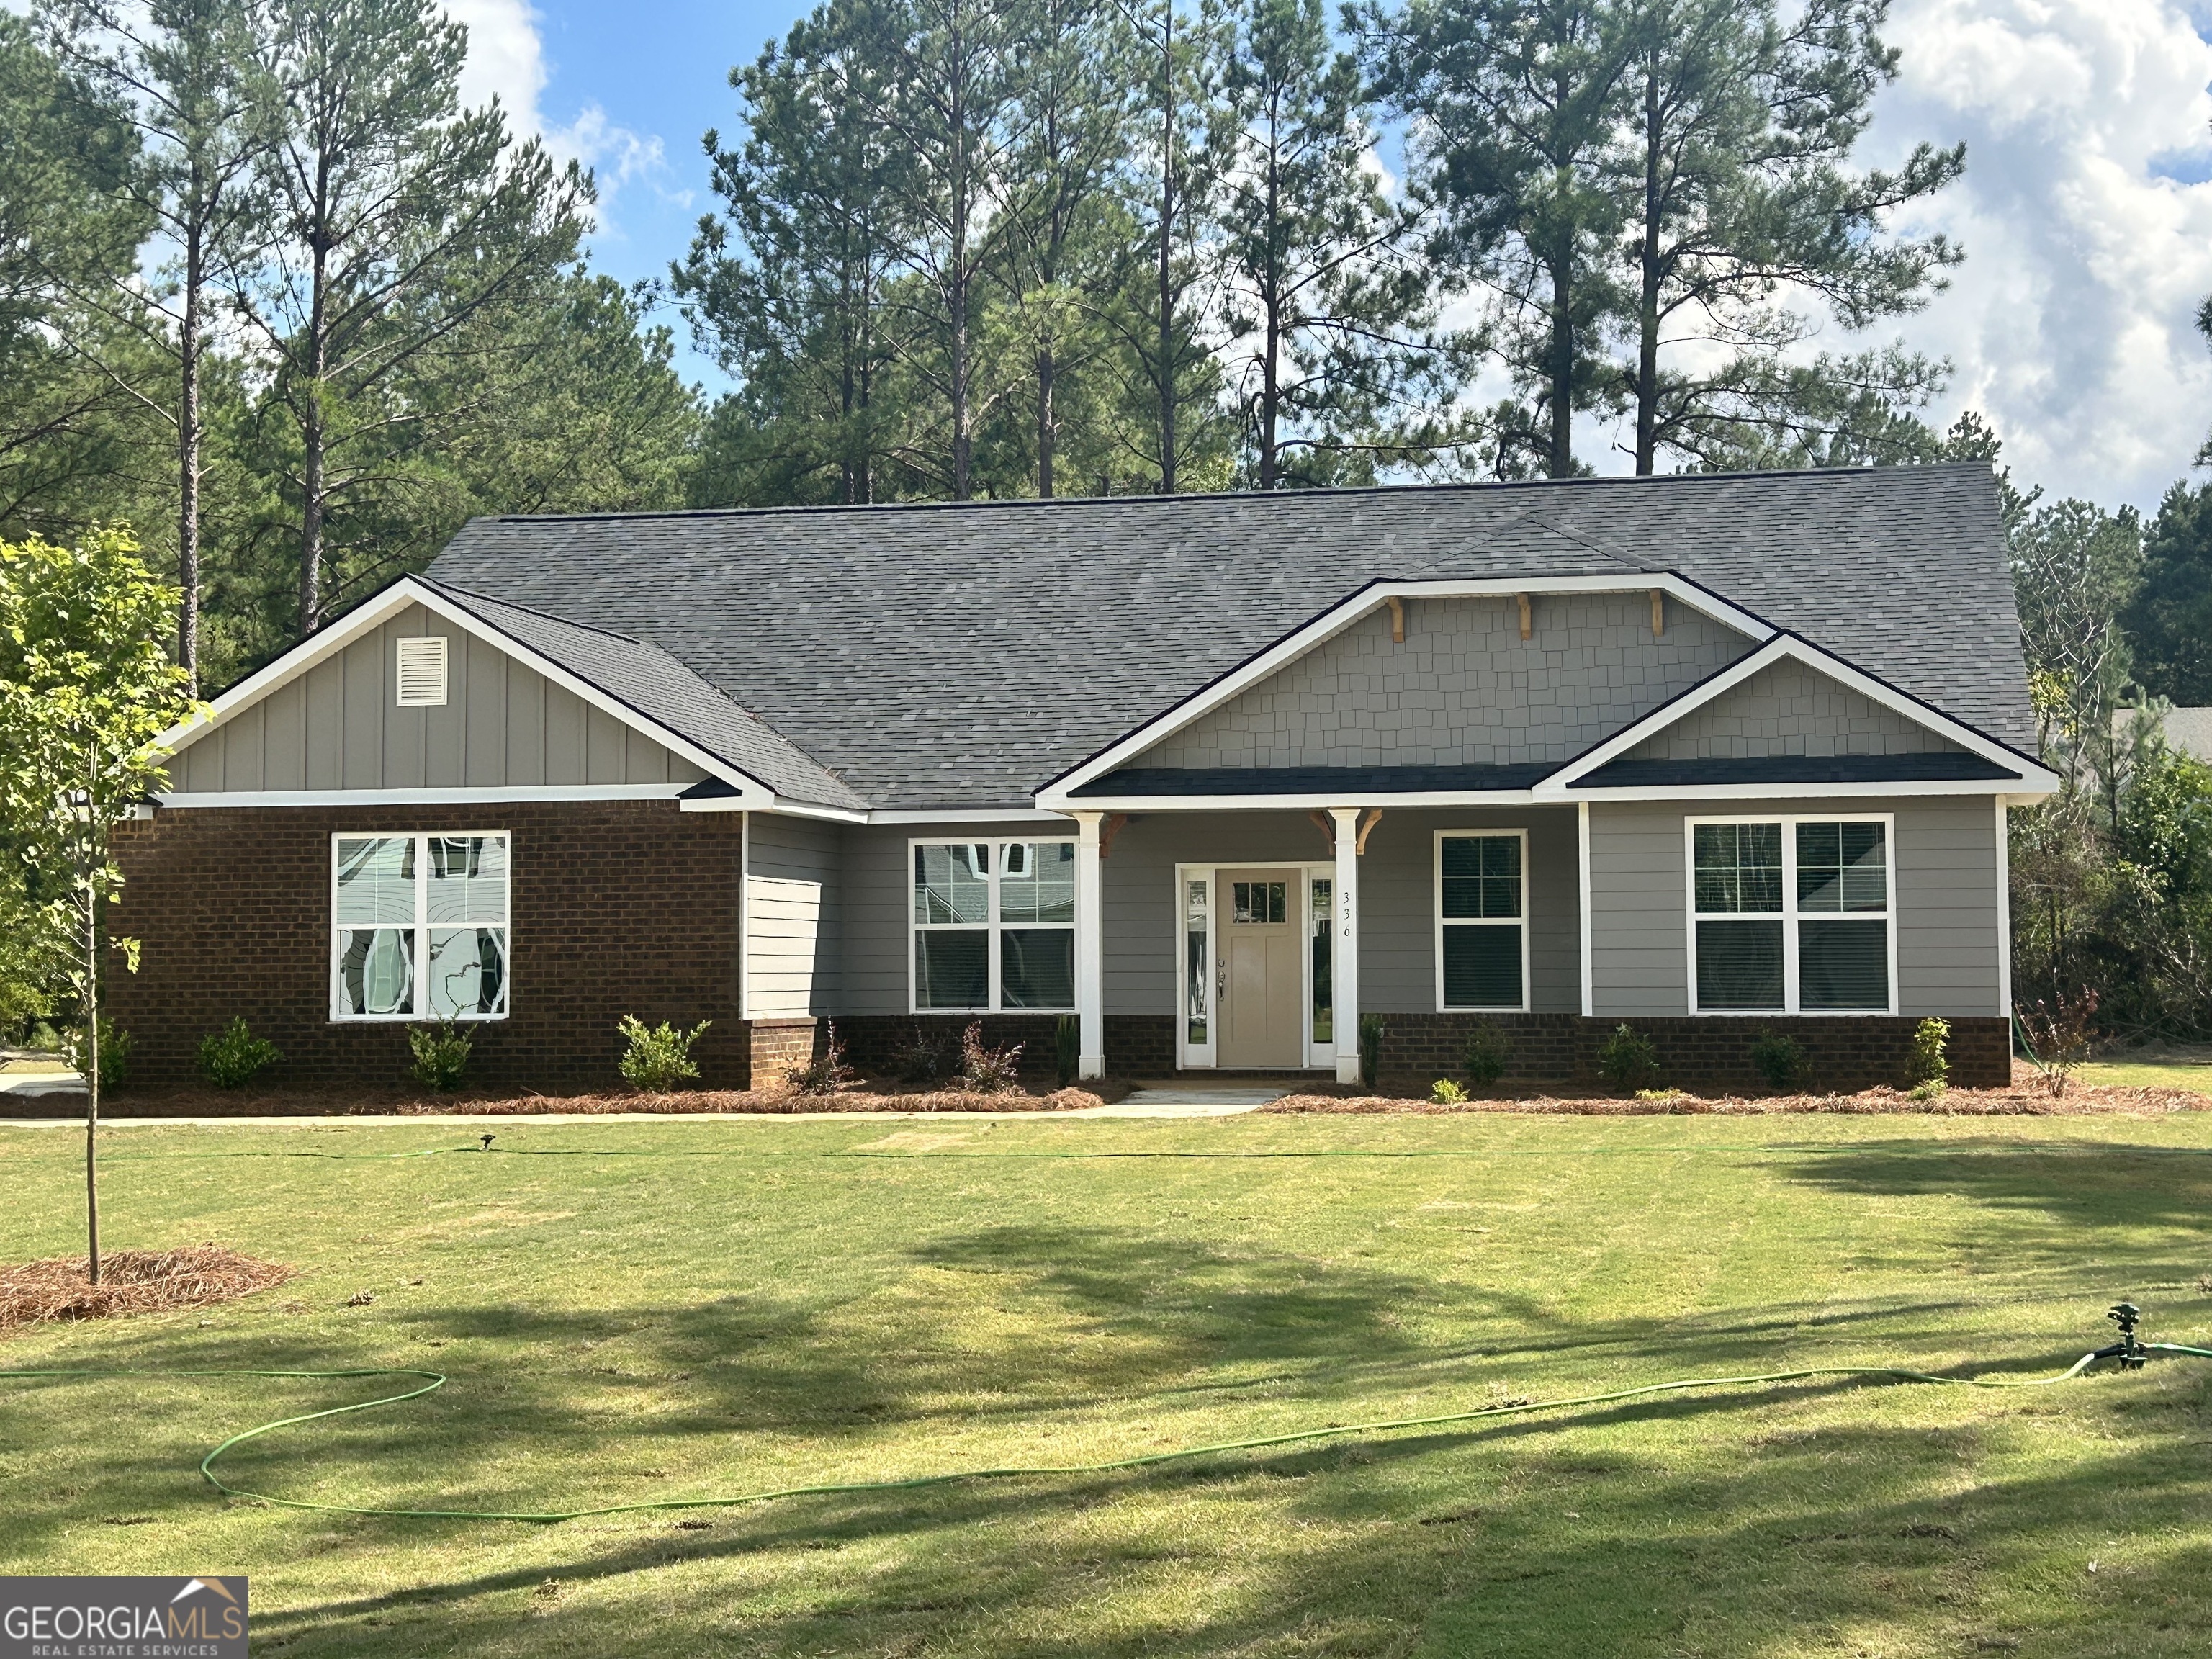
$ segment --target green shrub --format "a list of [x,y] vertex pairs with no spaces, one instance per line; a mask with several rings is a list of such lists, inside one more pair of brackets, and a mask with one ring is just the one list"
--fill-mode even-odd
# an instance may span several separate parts
[[1465,1103],[1468,1097],[1466,1090],[1453,1079],[1441,1079],[1432,1083],[1430,1097],[1434,1103],[1444,1105],[1455,1105]]
[[1509,1041],[1496,1025],[1486,1020],[1480,1022],[1468,1033],[1462,1055],[1462,1068],[1464,1074],[1479,1087],[1486,1088],[1496,1083],[1505,1071],[1512,1052]]
[[1080,1066],[1080,1019],[1077,1015],[1063,1015],[1059,1018],[1055,1030],[1055,1056],[1057,1081],[1060,1087],[1067,1087],[1077,1080]]
[[227,1028],[204,1035],[198,1048],[198,1064],[202,1073],[213,1086],[227,1090],[242,1087],[268,1066],[282,1060],[281,1053],[273,1043],[252,1035],[244,1018],[235,1017]]
[[1940,1097],[1948,1089],[1947,1041],[1951,1030],[1949,1022],[1939,1018],[1923,1018],[1916,1027],[1913,1042],[1913,1097],[1922,1100]]
[[1596,1059],[1600,1074],[1607,1083],[1626,1093],[1656,1087],[1660,1077],[1656,1053],[1650,1041],[1626,1022],[1617,1026],[1600,1048]]
[[428,1088],[443,1093],[459,1087],[465,1077],[472,1049],[472,1036],[455,1022],[448,1018],[434,1024],[410,1026],[408,1039],[413,1059],[411,1072],[416,1080]]
[[836,1034],[834,1020],[827,1023],[823,1049],[811,1059],[806,1066],[793,1070],[788,1075],[788,1082],[793,1091],[803,1095],[822,1097],[833,1096],[841,1086],[853,1080],[856,1073],[845,1063],[846,1048]]
[[1769,1027],[1763,1027],[1751,1046],[1751,1058],[1755,1067],[1769,1085],[1780,1091],[1796,1088],[1803,1081],[1808,1071],[1807,1055],[1802,1045],[1795,1038]]
[[921,1084],[934,1083],[948,1078],[956,1068],[957,1048],[947,1034],[927,1030],[917,1022],[915,1026],[912,1043],[900,1046],[892,1054],[892,1067],[899,1081]]
[[627,1039],[627,1048],[617,1066],[622,1077],[634,1086],[651,1093],[664,1094],[699,1076],[698,1068],[690,1057],[691,1048],[713,1023],[704,1020],[686,1034],[665,1021],[656,1027],[647,1027],[634,1015],[624,1015],[618,1024],[618,1032]]
[[972,1023],[963,1034],[959,1079],[963,1086],[969,1091],[982,1094],[1006,1092],[1019,1087],[1019,1058],[1024,1045],[1016,1044],[993,1049],[983,1042],[981,1022]]
[[1380,1015],[1370,1013],[1360,1016],[1358,1034],[1360,1076],[1364,1085],[1370,1089],[1375,1088],[1379,1074],[1379,1065],[1382,1045],[1387,1033],[1387,1025]]
[[[103,1091],[124,1088],[129,1082],[135,1042],[131,1034],[103,1014],[99,1020],[99,1049],[100,1079]],[[82,1073],[87,1063],[82,1023],[73,1022],[63,1029],[61,1049],[64,1062]]]

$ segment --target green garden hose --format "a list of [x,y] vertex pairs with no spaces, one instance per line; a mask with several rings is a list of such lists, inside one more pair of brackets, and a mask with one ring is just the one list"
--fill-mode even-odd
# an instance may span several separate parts
[[[1894,1367],[1865,1366],[1814,1367],[1751,1375],[1683,1379],[1576,1397],[1510,1403],[1434,1416],[1336,1425],[1088,1463],[979,1468],[890,1480],[801,1485],[740,1493],[604,1505],[564,1511],[512,1511],[355,1505],[283,1498],[232,1486],[214,1472],[216,1462],[234,1448],[280,1429],[397,1404],[428,1395],[446,1384],[444,1373],[410,1368],[363,1368],[320,1370],[239,1369],[39,1369],[0,1370],[0,1379],[119,1377],[246,1377],[275,1379],[415,1378],[420,1385],[394,1395],[266,1422],[222,1440],[200,1461],[200,1473],[220,1493],[298,1510],[408,1519],[550,1523],[621,1514],[745,1506],[786,1498],[903,1492],[971,1481],[1096,1474],[1146,1468],[1181,1461],[1344,1437],[1465,1425],[1505,1416],[1582,1407],[1692,1389],[1751,1387],[1822,1377],[1881,1378],[1897,1382],[1980,1388],[2043,1387],[2077,1378],[2101,1356],[2092,1352],[2055,1376],[2030,1378],[1960,1378]],[[2141,1344],[2141,1350],[2212,1358],[2212,1350],[2171,1343]]]

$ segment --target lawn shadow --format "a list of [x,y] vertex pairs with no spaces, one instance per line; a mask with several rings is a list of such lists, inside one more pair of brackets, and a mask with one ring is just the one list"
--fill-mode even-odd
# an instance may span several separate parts
[[1790,1165],[1789,1178],[1822,1191],[1873,1196],[1923,1196],[1957,1194],[1990,1208],[2022,1216],[2039,1215],[2076,1231],[2148,1225],[2201,1227],[2212,1211],[2212,1149],[2150,1146],[2069,1139],[2033,1140],[1972,1137],[1961,1139],[1871,1141],[1839,1150],[1833,1144],[1775,1145],[1765,1149],[1775,1154],[1814,1153]]

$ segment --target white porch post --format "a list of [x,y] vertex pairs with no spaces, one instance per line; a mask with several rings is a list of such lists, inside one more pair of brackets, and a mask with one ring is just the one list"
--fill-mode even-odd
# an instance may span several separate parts
[[1105,1072],[1103,1016],[1103,890],[1100,836],[1102,812],[1077,812],[1075,955],[1076,1000],[1080,1031],[1079,1077],[1084,1080],[1102,1078]]
[[1333,957],[1334,1025],[1338,1081],[1357,1085],[1361,1079],[1360,1067],[1357,839],[1360,811],[1355,808],[1333,808],[1328,810],[1334,826],[1335,862],[1334,884],[1335,914]]

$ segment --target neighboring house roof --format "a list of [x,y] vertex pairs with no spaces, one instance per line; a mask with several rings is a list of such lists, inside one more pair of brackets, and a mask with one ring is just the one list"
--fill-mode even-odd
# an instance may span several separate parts
[[1369,583],[1394,580],[1634,578],[1670,570],[2016,750],[2034,749],[2017,623],[1989,467],[1958,465],[1216,495],[483,519],[467,524],[428,573],[459,601],[527,607],[542,619],[582,618],[651,643],[877,809],[1027,806],[1040,787],[1208,685]]
[[2172,708],[2164,715],[2163,728],[2166,739],[2172,747],[2200,760],[2212,763],[2212,708]]

